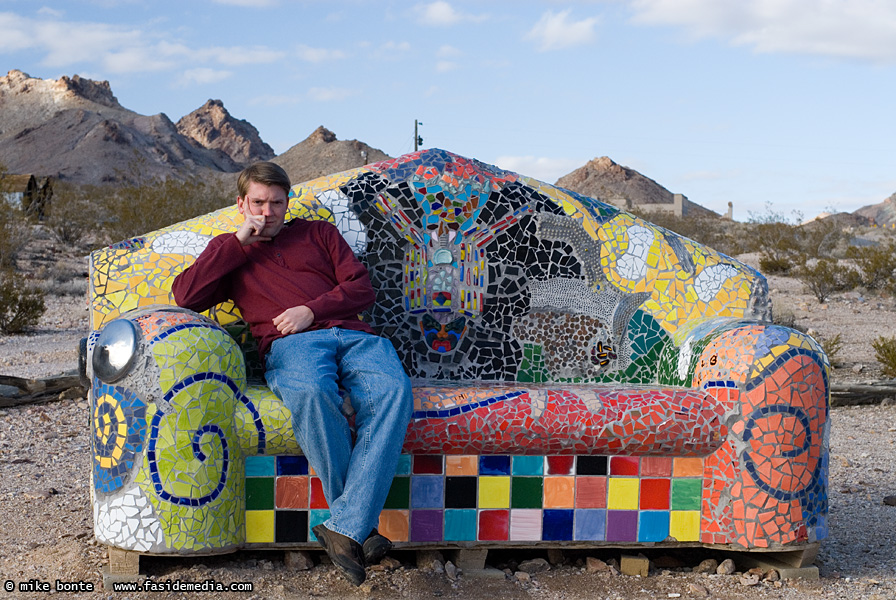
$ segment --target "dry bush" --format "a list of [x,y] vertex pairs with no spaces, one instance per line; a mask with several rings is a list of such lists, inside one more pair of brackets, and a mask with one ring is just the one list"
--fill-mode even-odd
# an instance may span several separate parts
[[872,346],[875,351],[877,360],[882,366],[882,371],[885,376],[896,378],[896,337],[885,337],[881,336],[872,341]]
[[31,287],[26,284],[23,276],[11,270],[2,270],[0,274],[0,331],[7,334],[20,333],[35,326],[45,311],[44,292]]
[[233,199],[212,183],[197,180],[186,182],[169,179],[153,179],[140,184],[131,184],[116,189],[108,188],[98,200],[102,210],[103,227],[112,241],[127,239],[146,233],[219,209],[232,203]]
[[896,294],[896,241],[889,240],[886,246],[881,245],[858,247],[852,246],[847,249],[846,256],[854,261],[860,272],[860,284],[868,290],[886,290]]
[[32,223],[22,211],[6,200],[5,196],[0,195],[0,268],[14,268],[16,259],[22,250],[32,238]]
[[793,269],[794,274],[812,293],[821,304],[833,293],[854,289],[859,283],[859,274],[851,268],[839,265],[836,261],[825,259],[819,259],[814,265],[802,264]]
[[44,223],[56,239],[61,243],[77,246],[81,244],[85,239],[96,235],[100,227],[102,209],[98,200],[103,194],[102,188],[98,188],[94,186],[79,186],[60,182],[55,184],[51,204],[46,212]]

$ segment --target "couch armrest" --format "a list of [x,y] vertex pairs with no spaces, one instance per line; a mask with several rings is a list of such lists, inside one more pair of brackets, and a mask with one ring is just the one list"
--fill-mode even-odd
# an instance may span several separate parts
[[732,321],[695,328],[682,347],[690,346],[692,358],[678,361],[682,373],[686,368],[691,387],[703,389],[725,406],[729,435],[724,445],[705,460],[703,501],[704,543],[734,543],[746,547],[763,547],[817,541],[826,537],[827,495],[829,449],[829,362],[823,350],[812,338],[798,331],[771,324]]

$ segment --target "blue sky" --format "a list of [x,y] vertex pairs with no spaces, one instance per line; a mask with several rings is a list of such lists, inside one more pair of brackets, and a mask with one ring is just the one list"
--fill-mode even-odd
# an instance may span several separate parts
[[768,202],[776,212],[798,211],[808,218],[828,209],[848,211],[883,200],[896,191],[896,4],[887,0],[479,0],[401,1],[327,0],[0,0],[0,70],[18,69],[44,79],[75,75],[108,81],[122,105],[143,115],[163,112],[175,121],[212,98],[221,99],[233,116],[250,121],[278,154],[307,137],[319,124],[333,130],[339,139],[359,139],[394,156],[413,150],[413,120],[421,120],[424,147],[439,147],[551,182],[598,156],[607,156],[720,213],[732,201],[738,221],[763,212]]

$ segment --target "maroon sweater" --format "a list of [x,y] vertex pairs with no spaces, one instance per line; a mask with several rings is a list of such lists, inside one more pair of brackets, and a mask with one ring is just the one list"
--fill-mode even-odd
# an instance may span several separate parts
[[182,307],[201,312],[229,299],[235,303],[259,345],[260,354],[263,358],[274,340],[282,337],[272,320],[290,307],[305,305],[314,313],[314,323],[306,330],[316,330],[337,327],[374,333],[369,325],[358,318],[357,314],[373,305],[375,295],[366,268],[358,261],[336,227],[327,222],[296,219],[285,225],[271,241],[242,246],[233,233],[223,234],[214,238],[192,265],[174,279],[172,290],[176,303]]

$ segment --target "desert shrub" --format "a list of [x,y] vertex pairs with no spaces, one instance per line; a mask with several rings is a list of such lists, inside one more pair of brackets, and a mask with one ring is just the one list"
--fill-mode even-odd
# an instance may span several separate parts
[[877,360],[882,366],[882,371],[885,376],[896,378],[896,337],[886,337],[880,336],[871,342],[875,351]]
[[815,336],[816,342],[817,340],[826,354],[832,366],[837,362],[837,358],[843,346],[842,336],[839,332],[835,335],[830,337],[826,336]]
[[154,179],[138,184],[131,184],[115,189],[108,189],[98,202],[103,211],[104,228],[111,239],[115,241],[126,239],[213,211],[233,203],[233,198],[223,192],[215,182],[195,181],[186,182],[169,179]]
[[16,259],[21,251],[31,238],[33,233],[33,226],[31,222],[21,210],[8,202],[4,196],[0,195],[0,268],[14,268]]
[[823,303],[832,293],[854,289],[858,284],[859,276],[857,272],[848,267],[840,266],[836,262],[825,259],[820,259],[813,265],[804,264],[794,268],[794,274],[813,294],[819,303]]
[[799,240],[800,246],[807,257],[817,259],[833,257],[838,247],[846,241],[847,237],[842,226],[833,218],[826,218],[811,221],[799,227],[800,231]]
[[896,241],[891,240],[885,245],[868,246],[860,247],[852,246],[847,249],[846,256],[854,261],[860,272],[860,281],[862,286],[870,290],[888,290],[896,293]]
[[35,326],[46,309],[43,292],[27,285],[23,277],[19,274],[10,270],[0,271],[0,331],[9,334],[19,333]]
[[772,320],[773,324],[797,330],[806,333],[806,327],[799,325],[795,314],[790,306],[780,303],[774,299],[772,301]]
[[796,266],[805,262],[805,254],[802,244],[803,232],[799,226],[799,215],[795,214],[793,219],[789,219],[782,214],[775,212],[770,204],[766,204],[765,213],[758,215],[751,213],[750,221],[752,225],[748,242],[748,250],[759,252],[760,256],[759,264],[761,271],[772,274],[786,274]]
[[101,214],[101,207],[98,200],[102,195],[102,189],[89,186],[78,186],[62,183],[57,183],[54,188],[51,204],[47,211],[44,223],[58,241],[65,244],[78,245],[86,238],[96,234],[100,228]]

